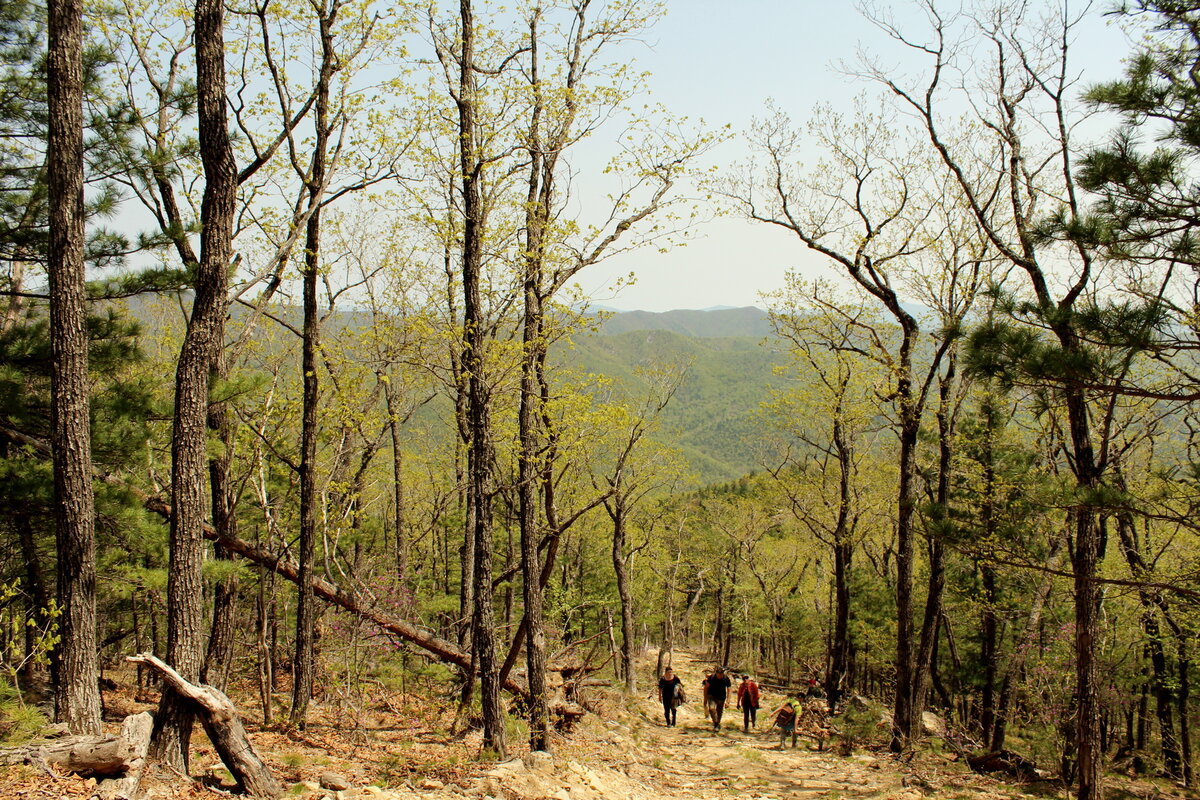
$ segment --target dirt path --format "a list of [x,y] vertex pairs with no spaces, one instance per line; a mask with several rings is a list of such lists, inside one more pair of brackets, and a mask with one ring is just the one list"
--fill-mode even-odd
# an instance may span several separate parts
[[664,788],[681,791],[710,790],[722,793],[735,792],[742,797],[814,797],[835,793],[842,797],[871,797],[901,787],[899,779],[891,782],[874,757],[843,758],[815,750],[815,742],[801,738],[796,749],[779,750],[777,731],[770,727],[769,713],[782,702],[778,697],[765,698],[757,729],[743,732],[741,712],[731,706],[727,711],[720,731],[714,731],[696,703],[685,704],[679,711],[677,725],[669,728],[650,715],[661,714],[661,706],[655,701],[644,701],[639,716],[644,721],[647,743],[643,749],[656,753],[659,761],[658,781]]

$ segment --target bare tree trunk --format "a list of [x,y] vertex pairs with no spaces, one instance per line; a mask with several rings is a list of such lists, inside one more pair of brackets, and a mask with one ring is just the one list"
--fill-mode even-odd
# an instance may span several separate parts
[[[839,470],[839,499],[838,516],[833,536],[834,574],[834,622],[830,651],[830,668],[826,683],[827,701],[832,714],[842,696],[847,681],[852,653],[849,631],[850,605],[851,600],[849,580],[854,548],[851,525],[853,500],[851,481],[853,446],[846,433],[839,413],[835,417],[832,437]],[[773,626],[772,644],[776,641],[775,631],[778,626]]]
[[[239,582],[237,575],[231,568],[228,574],[217,583],[214,596],[212,624],[205,661],[200,674],[200,680],[219,689],[225,688],[234,653]],[[208,425],[219,437],[221,451],[209,460],[209,476],[213,526],[231,537],[237,537],[236,493],[231,485],[230,476],[234,445],[234,430],[226,403],[222,400],[210,405]],[[218,380],[228,379],[228,362],[223,347],[218,351],[214,374]],[[216,557],[232,567],[234,554],[219,544],[215,548]]]
[[219,756],[235,780],[241,792],[260,798],[275,798],[283,792],[270,771],[258,756],[249,740],[233,704],[223,692],[213,687],[195,684],[182,678],[177,671],[152,655],[129,656],[129,660],[147,664],[159,672],[163,679],[165,691],[172,691],[198,708],[205,729]]
[[[544,310],[541,294],[547,211],[539,201],[543,168],[540,135],[541,111],[540,93],[535,95],[530,131],[530,170],[526,217],[526,241],[523,283],[522,355],[518,423],[518,476],[520,540],[527,678],[529,693],[530,750],[549,750],[549,719],[546,695],[545,644],[541,574],[538,551],[537,508],[537,490],[539,477],[537,423],[541,395],[537,372],[540,354],[546,346],[543,330]],[[531,83],[539,93],[538,25],[540,6],[530,19]]]
[[52,449],[54,476],[54,512],[58,561],[58,598],[61,608],[55,695],[55,716],[77,734],[98,734],[101,725],[96,636],[94,502],[92,484],[87,330],[85,298],[84,248],[82,6],[79,0],[51,0],[48,5],[49,27],[47,70],[49,131],[47,163],[50,200],[49,281],[52,364]]
[[936,511],[927,531],[929,539],[929,576],[926,601],[913,682],[913,733],[919,732],[921,718],[926,704],[932,677],[942,610],[942,598],[945,585],[944,532],[942,528],[949,516],[950,488],[956,409],[954,401],[957,354],[955,348],[948,350],[946,372],[941,378],[939,388],[939,405],[936,413],[939,449],[938,480],[935,499]]
[[333,28],[339,8],[337,0],[317,6],[321,55],[320,71],[316,91],[314,130],[315,136],[309,168],[304,176],[311,210],[306,229],[303,278],[302,380],[303,384],[300,460],[300,533],[298,549],[300,574],[298,593],[291,722],[302,729],[306,726],[307,707],[313,692],[315,661],[314,643],[315,603],[311,588],[314,571],[317,513],[316,469],[317,415],[319,400],[318,360],[320,325],[317,297],[320,263],[322,210],[320,200],[325,188],[330,129],[329,108],[331,85],[336,63],[333,41]]
[[611,504],[606,503],[613,523],[612,558],[620,604],[622,638],[620,652],[621,673],[624,680],[626,692],[632,695],[637,693],[636,678],[633,664],[634,636],[633,605],[627,566],[628,557],[625,551],[626,545],[626,525],[624,499],[618,487]]
[[897,391],[900,409],[900,440],[897,527],[896,576],[897,631],[896,636],[894,721],[891,748],[895,753],[907,749],[911,742],[914,731],[912,630],[914,546],[913,518],[915,507],[916,452],[920,422],[920,409],[915,408],[912,393],[911,358],[912,341],[915,337],[915,327],[905,326]]
[[409,544],[406,530],[404,481],[403,474],[403,456],[401,442],[401,421],[394,395],[395,390],[389,381],[383,388],[388,418],[388,428],[392,451],[392,474],[393,506],[392,511],[394,530],[396,573],[396,581],[405,582],[409,577]]
[[[1100,800],[1103,795],[1103,773],[1104,755],[1100,740],[1101,707],[1099,693],[1100,684],[1096,654],[1100,623],[1100,593],[1095,580],[1100,557],[1102,531],[1095,513],[1090,507],[1082,506],[1073,510],[1075,540],[1073,555],[1075,602],[1076,684],[1076,742],[1078,749],[1078,796],[1080,800]],[[1070,387],[1065,391],[1075,476],[1081,489],[1091,491],[1099,489],[1100,470],[1096,465],[1091,438],[1088,408],[1081,389]],[[1065,350],[1078,349],[1073,332],[1062,334]]]
[[[237,178],[226,118],[223,19],[224,6],[220,0],[196,0],[195,31],[199,140],[206,181],[201,210],[201,259],[195,270],[195,296],[176,372],[176,393],[172,445],[172,507],[168,585],[168,624],[167,661],[187,680],[198,680],[203,654],[203,587],[201,578],[204,476],[206,460],[206,423],[210,372],[223,343],[227,277],[232,254],[232,234]],[[165,691],[156,719],[150,757],[186,771],[193,714],[187,704],[172,691]]]
[[256,629],[257,639],[259,691],[264,725],[270,725],[272,720],[272,694],[274,687],[274,671],[273,654],[269,644],[269,631],[272,624],[268,615],[272,615],[273,600],[267,600],[268,578],[270,578],[270,591],[273,597],[274,573],[265,568],[259,568],[259,588],[256,605],[257,619]]
[[506,747],[495,644],[492,574],[493,552],[492,504],[494,495],[490,408],[490,394],[484,373],[485,317],[481,294],[486,217],[481,174],[483,166],[476,111],[478,92],[474,52],[476,31],[471,0],[460,0],[461,37],[460,42],[458,104],[464,229],[463,236],[462,268],[464,311],[463,367],[468,377],[467,417],[470,435],[468,463],[468,478],[474,503],[471,536],[475,549],[472,639],[481,691],[481,703],[484,729],[483,746],[504,758]]

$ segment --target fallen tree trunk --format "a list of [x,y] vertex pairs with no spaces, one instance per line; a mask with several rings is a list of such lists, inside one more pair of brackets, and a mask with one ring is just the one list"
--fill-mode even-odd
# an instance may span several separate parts
[[232,702],[224,693],[214,687],[190,683],[171,667],[153,655],[143,654],[126,658],[129,662],[149,665],[161,674],[164,680],[178,695],[196,705],[201,722],[221,759],[237,783],[239,790],[257,797],[276,798],[282,793],[281,787],[254,750]]
[[[445,662],[451,663],[469,671],[473,669],[472,659],[454,644],[408,622],[394,618],[377,609],[353,592],[345,590],[322,578],[313,578],[312,589],[316,596],[373,623],[386,632],[423,649]],[[299,571],[296,565],[282,556],[268,551],[240,538],[219,533],[205,523],[204,536],[253,562],[266,568],[295,583],[299,584]],[[148,509],[168,519],[171,514],[171,507],[159,497],[143,496],[143,504]],[[523,697],[527,695],[525,687],[510,678],[502,683],[506,689]]]
[[64,771],[100,779],[93,797],[97,800],[136,800],[153,724],[153,717],[148,711],[126,717],[118,736],[73,736],[0,750],[0,765],[30,764],[51,775],[50,764]]
[[127,772],[134,757],[126,741],[118,736],[72,736],[58,740],[42,742],[0,750],[0,765],[13,766],[20,764],[30,764],[48,772],[49,765],[54,765],[65,771],[87,776],[108,777],[121,775]]
[[[311,583],[315,595],[377,625],[382,629],[402,640],[418,646],[442,660],[473,672],[472,658],[454,644],[403,620],[396,619],[376,609],[353,592],[347,591],[324,579],[317,578]],[[203,536],[270,570],[299,585],[299,572],[297,566],[280,555],[271,553],[237,537],[220,534],[206,522],[203,527]],[[97,471],[97,476],[108,483],[131,493],[142,502],[144,508],[169,520],[173,513],[172,506],[161,498],[146,493],[126,483],[118,477]],[[44,454],[49,454],[49,447],[44,441],[0,425],[0,438],[32,447]],[[505,679],[502,686],[525,699],[528,694],[526,688],[512,679]]]

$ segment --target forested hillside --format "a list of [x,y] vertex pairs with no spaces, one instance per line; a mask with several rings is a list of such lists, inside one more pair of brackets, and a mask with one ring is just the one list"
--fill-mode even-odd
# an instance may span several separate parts
[[[494,797],[703,796],[750,788],[787,792],[1014,797],[1026,791],[1098,800],[1117,782],[1130,797],[1192,796],[1200,623],[1199,223],[1200,5],[1147,1],[1114,11],[1131,34],[1129,59],[1096,44],[1101,8],[1000,1],[951,8],[921,0],[893,14],[862,8],[866,44],[844,69],[860,88],[815,111],[769,107],[735,135],[659,108],[628,49],[647,43],[665,8],[632,0],[392,3],[357,0],[252,5],[0,0],[0,739],[0,796],[125,798],[334,793]],[[581,287],[611,267],[663,255],[718,215],[772,231],[809,259],[754,308],[595,315]],[[762,692],[762,738],[720,716]],[[774,728],[803,736],[820,755],[765,755]],[[686,676],[685,730],[674,730],[677,694],[666,668]],[[718,667],[762,685],[730,687]],[[674,752],[694,740],[704,757]]]
[[683,371],[678,388],[662,414],[659,438],[681,452],[696,483],[705,484],[729,480],[759,470],[774,457],[764,431],[763,408],[777,379],[773,368],[784,360],[772,334],[766,313],[757,309],[621,313],[608,317],[597,333],[575,337],[573,347],[559,356],[568,367],[610,377],[615,385],[637,397],[648,389],[643,371],[666,368]]

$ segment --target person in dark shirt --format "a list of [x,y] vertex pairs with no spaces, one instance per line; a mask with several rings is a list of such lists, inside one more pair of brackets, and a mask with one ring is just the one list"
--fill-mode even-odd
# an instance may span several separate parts
[[730,679],[726,676],[722,668],[718,666],[707,680],[706,689],[707,697],[710,703],[710,712],[713,723],[714,730],[719,730],[731,683]]
[[663,705],[667,727],[676,725],[677,707],[683,700],[683,694],[682,683],[679,677],[674,674],[669,666],[664,672],[658,683],[659,698]]

